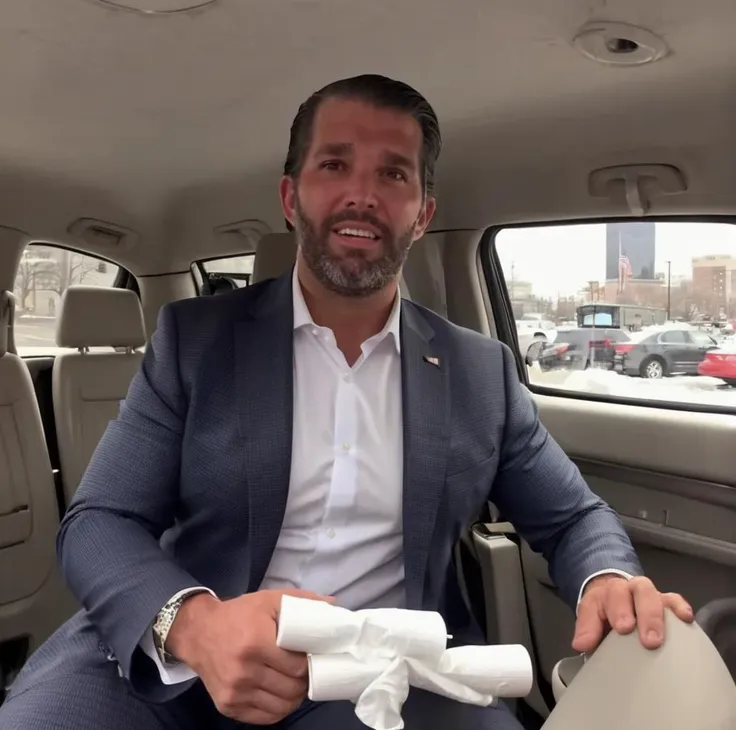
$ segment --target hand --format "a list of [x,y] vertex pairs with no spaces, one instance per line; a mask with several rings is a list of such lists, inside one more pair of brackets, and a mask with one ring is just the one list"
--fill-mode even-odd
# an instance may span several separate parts
[[624,578],[615,574],[596,576],[586,587],[578,608],[578,615],[572,647],[576,652],[586,653],[594,651],[611,628],[620,634],[630,634],[637,626],[641,644],[649,649],[655,649],[662,645],[664,638],[664,612],[667,608],[672,610],[678,618],[688,623],[694,620],[693,610],[683,597],[674,593],[661,594],[655,587],[651,580],[645,577]]
[[168,650],[197,673],[220,713],[239,722],[254,725],[274,725],[299,707],[307,695],[308,685],[307,658],[305,654],[286,651],[276,646],[277,624],[282,595],[288,595],[317,600],[334,600],[307,591],[293,590],[280,591],[268,590],[243,595],[232,600],[220,601],[209,594],[198,594],[184,602],[170,630],[166,644]]

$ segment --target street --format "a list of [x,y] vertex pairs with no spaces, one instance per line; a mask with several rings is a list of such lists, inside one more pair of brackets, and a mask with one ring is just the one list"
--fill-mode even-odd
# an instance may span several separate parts
[[29,316],[25,315],[15,319],[14,332],[16,347],[20,355],[30,348],[56,348],[55,337],[56,317]]

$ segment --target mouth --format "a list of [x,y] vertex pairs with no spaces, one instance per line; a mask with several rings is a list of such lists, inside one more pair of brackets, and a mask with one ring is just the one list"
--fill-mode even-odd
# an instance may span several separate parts
[[332,229],[332,233],[337,236],[341,243],[351,247],[360,248],[368,248],[374,246],[377,242],[381,240],[381,233],[375,228],[367,224],[362,224],[352,223],[340,225]]

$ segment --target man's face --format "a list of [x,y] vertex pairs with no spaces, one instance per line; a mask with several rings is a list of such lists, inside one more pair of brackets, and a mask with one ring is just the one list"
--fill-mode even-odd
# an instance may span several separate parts
[[412,244],[423,234],[435,210],[434,198],[425,199],[422,188],[420,162],[422,134],[419,124],[407,113],[377,107],[367,102],[341,98],[327,98],[318,108],[314,121],[311,140],[297,181],[286,176],[280,185],[283,211],[296,230],[302,258],[319,282],[328,289],[344,296],[362,297],[377,292],[396,279]]

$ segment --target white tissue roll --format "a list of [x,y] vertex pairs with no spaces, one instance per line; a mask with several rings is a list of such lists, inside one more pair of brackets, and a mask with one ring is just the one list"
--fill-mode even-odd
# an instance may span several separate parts
[[361,695],[371,683],[375,681],[391,664],[391,659],[376,659],[369,661],[361,661],[348,654],[321,654],[308,656],[309,683],[308,696],[311,701],[329,701],[346,700],[356,703]]
[[314,654],[350,653],[354,655],[385,657],[391,658],[397,655],[415,658],[434,664],[440,660],[446,648],[447,638],[446,625],[440,614],[436,612],[388,608],[363,610],[355,612],[321,601],[283,595],[278,623],[277,645],[284,649]]
[[357,614],[365,619],[359,640],[360,647],[374,647],[379,654],[387,656],[400,656],[419,659],[429,663],[438,663],[446,650],[447,640],[447,628],[444,620],[438,612],[388,608],[360,610]]
[[435,669],[417,662],[410,661],[410,681],[413,686],[438,693],[467,703],[487,705],[496,697],[505,698],[525,697],[532,688],[533,672],[531,657],[523,645],[474,646],[470,645],[448,649]]
[[354,644],[359,635],[361,622],[357,615],[348,610],[322,601],[284,595],[281,602],[276,643],[280,647],[287,650],[314,654],[341,653]]

